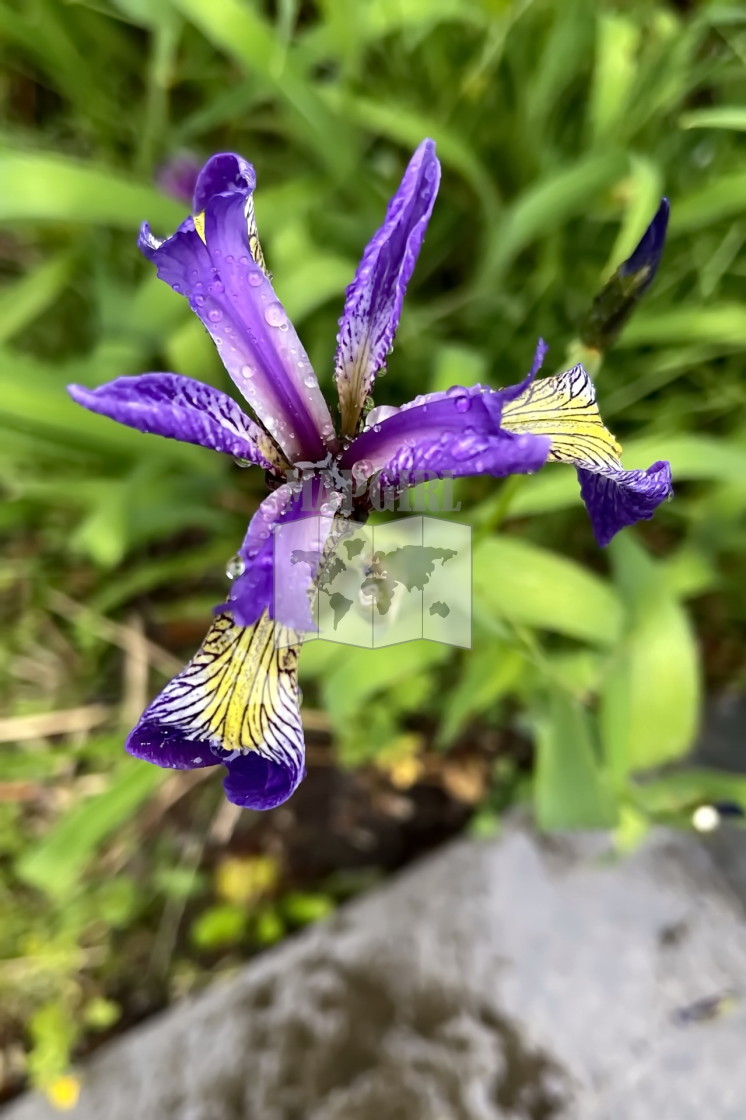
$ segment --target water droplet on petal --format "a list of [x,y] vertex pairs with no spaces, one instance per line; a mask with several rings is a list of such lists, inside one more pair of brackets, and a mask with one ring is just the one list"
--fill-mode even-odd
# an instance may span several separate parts
[[398,407],[390,405],[381,405],[371,409],[366,417],[366,428],[370,428],[380,424],[382,422],[400,411]]
[[226,566],[225,573],[230,580],[234,580],[241,576],[246,568],[243,560],[240,555],[237,554],[229,560]]
[[317,384],[317,380],[314,374],[308,374],[304,379],[304,383],[307,388],[314,388]]
[[266,321],[270,326],[287,329],[287,316],[285,310],[278,301],[267,306],[264,312],[264,316]]
[[463,413],[469,411],[471,404],[470,399],[466,396],[460,396],[455,399],[455,407],[458,412]]
[[352,473],[353,479],[357,482],[363,481],[372,475],[374,471],[373,463],[369,460],[361,459],[352,466]]
[[253,368],[249,365],[245,365],[241,367],[240,373],[242,377],[249,379],[253,378],[255,372]]
[[210,283],[210,289],[215,293],[220,294],[224,292],[224,284],[218,279],[216,279]]

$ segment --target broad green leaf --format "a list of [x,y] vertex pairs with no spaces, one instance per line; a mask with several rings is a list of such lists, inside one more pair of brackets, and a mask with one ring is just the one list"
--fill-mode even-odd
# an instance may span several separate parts
[[522,654],[505,643],[495,642],[486,647],[470,650],[463,656],[461,674],[456,684],[449,692],[436,738],[436,745],[443,747],[449,746],[468,720],[482,714],[515,686],[521,677],[526,663]]
[[694,110],[681,115],[679,122],[680,127],[684,129],[709,128],[739,131],[746,131],[746,109],[742,106],[719,106],[713,108]]
[[155,188],[130,180],[114,171],[47,153],[16,152],[0,150],[0,221],[61,221],[90,225],[109,225],[135,232],[143,220],[149,220],[156,228],[160,226],[169,231],[175,228],[184,216],[182,207],[159,193]]
[[593,735],[594,723],[588,712],[577,702],[558,690],[554,690],[546,713],[539,720],[536,737],[537,756],[534,783],[534,798],[537,822],[544,830],[601,829],[614,827],[617,819],[616,808],[599,766],[594,749]]
[[49,895],[58,898],[74,893],[87,866],[102,843],[118,828],[126,823],[165,778],[165,772],[156,767],[137,761],[129,761],[113,776],[110,788],[94,797],[81,801],[56,823],[48,833],[21,857],[14,869],[21,879]]
[[449,647],[421,640],[382,649],[346,649],[344,658],[334,664],[323,679],[322,690],[324,705],[334,723],[340,726],[360,712],[376,693],[420,672],[427,668],[433,668],[452,654]]
[[609,765],[616,778],[621,779],[631,772],[656,766],[685,754],[691,747],[699,725],[701,689],[697,648],[687,616],[670,591],[663,570],[643,550],[631,534],[621,534],[610,547],[617,583],[627,608],[627,629],[609,666],[601,692],[600,718],[604,747]]
[[670,772],[661,777],[636,784],[633,788],[634,801],[650,813],[681,812],[711,802],[734,802],[746,809],[746,779],[743,775],[714,769],[694,767]]
[[672,215],[669,233],[670,238],[704,228],[719,220],[743,214],[746,210],[746,173],[740,171],[716,176],[705,186],[681,199],[677,199],[672,209]]
[[604,144],[613,135],[619,121],[625,118],[628,101],[634,90],[637,65],[636,58],[642,30],[639,22],[620,13],[610,12],[600,12],[598,16],[596,58],[588,114],[591,136],[593,144]]
[[550,551],[514,538],[500,537],[482,541],[474,551],[474,611],[476,617],[483,610],[515,623],[527,624],[602,646],[612,645],[618,638],[622,623],[622,611],[618,597],[606,582],[577,563]]
[[671,310],[651,312],[641,311],[625,328],[618,343],[619,347],[635,347],[646,344],[658,345],[714,342],[742,347],[746,345],[746,318],[742,304],[733,303],[706,307],[696,305],[675,307]]

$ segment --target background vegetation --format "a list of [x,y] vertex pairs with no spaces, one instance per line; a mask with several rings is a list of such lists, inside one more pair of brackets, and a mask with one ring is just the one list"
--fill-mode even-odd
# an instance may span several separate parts
[[[722,3],[568,0],[276,0],[0,0],[2,131],[0,135],[0,421],[2,646],[0,656],[0,1083],[9,1094],[29,1075],[63,1107],[75,1098],[76,1081],[61,1078],[76,1053],[301,924],[466,821],[486,832],[506,806],[531,798],[543,827],[614,827],[621,849],[636,842],[653,820],[685,821],[703,799],[741,800],[742,780],[702,770],[660,768],[687,755],[698,732],[702,696],[744,685],[746,433],[743,372],[746,211],[746,8]],[[378,404],[459,382],[512,383],[527,367],[538,334],[550,342],[550,367],[562,367],[592,295],[632,248],[665,192],[673,205],[669,240],[657,282],[597,376],[603,416],[624,444],[628,467],[670,458],[678,493],[652,522],[624,535],[603,555],[594,545],[572,471],[556,467],[524,480],[463,482],[459,494],[475,528],[475,646],[468,653],[420,642],[371,654],[318,643],[301,658],[312,774],[294,802],[266,818],[229,811],[216,775],[169,775],[125,757],[121,741],[148,699],[198,643],[248,519],[262,495],[263,478],[205,451],[132,433],[71,404],[63,386],[165,368],[229,387],[209,340],[182,300],[158,281],[133,245],[142,218],[165,236],[186,210],[155,187],[158,168],[175,154],[235,149],[256,163],[258,222],[276,285],[327,388],[343,291],[411,151],[425,134],[437,140],[445,178]]]

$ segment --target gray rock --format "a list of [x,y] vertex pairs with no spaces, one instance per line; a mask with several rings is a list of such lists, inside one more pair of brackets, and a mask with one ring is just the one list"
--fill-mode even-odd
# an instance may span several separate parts
[[[697,1002],[740,990],[746,975],[746,929],[740,903],[695,838],[658,833],[637,855],[615,862],[598,837],[543,841],[516,822],[494,842],[459,841],[315,929],[262,956],[236,975],[104,1049],[89,1064],[76,1120],[416,1120],[742,1120],[746,1114],[745,1011],[737,1002],[730,1013],[707,1018]],[[34,1096],[5,1108],[1,1120],[58,1120],[58,1115]]]

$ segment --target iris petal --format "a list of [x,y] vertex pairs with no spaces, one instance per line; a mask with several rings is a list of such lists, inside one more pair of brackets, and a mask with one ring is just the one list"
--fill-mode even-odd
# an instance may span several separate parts
[[365,400],[379,371],[383,368],[399,322],[405,291],[412,274],[432,211],[439,185],[440,169],[433,141],[425,139],[414,153],[399,187],[389,203],[385,221],[368,244],[352,283],[347,289],[345,306],[341,319],[335,363],[335,374],[339,395],[343,435],[353,435]]
[[336,510],[343,496],[332,490],[330,480],[313,478],[305,484],[285,483],[263,500],[249,526],[238,556],[243,570],[234,582],[229,601],[223,606],[231,610],[237,622],[245,626],[253,625],[265,611],[274,619],[300,633],[316,631],[313,608],[316,579],[326,552]]
[[252,195],[255,179],[252,167],[238,157],[228,153],[212,158],[200,174],[194,198],[202,207],[195,219],[186,219],[173,236],[160,243],[152,235],[147,224],[142,227],[139,243],[144,254],[155,263],[159,277],[189,299],[190,305],[212,336],[230,376],[288,458],[320,459],[335,439],[331,417],[306,353],[266,274],[253,220]]
[[588,510],[596,539],[604,547],[620,529],[652,516],[659,504],[672,495],[670,465],[659,461],[646,470],[623,470],[621,463],[621,447],[604,425],[597,407],[594,386],[583,367],[577,366],[563,374],[533,382],[520,396],[504,406],[502,423],[505,429],[514,433],[541,434],[551,438],[550,460],[573,464],[578,470],[582,496]]
[[530,386],[543,361],[547,346],[540,339],[530,371],[517,385],[498,391],[483,386],[457,387],[419,397],[359,435],[341,457],[341,466],[346,469],[365,464],[367,473],[379,472],[374,487],[398,490],[413,484],[412,475],[422,473],[450,477],[485,474],[500,477],[515,473],[530,473],[540,468],[546,460],[551,440],[541,432],[511,432],[502,423],[503,411]]
[[602,471],[578,470],[582,498],[587,508],[597,542],[603,547],[608,544],[618,531],[641,520],[651,518],[660,504],[671,497],[673,493],[670,464],[659,460],[646,470],[606,469]]
[[243,806],[264,810],[282,802],[294,791],[304,774],[304,741],[299,707],[300,697],[297,679],[297,648],[292,645],[293,635],[271,621],[265,613],[253,627],[239,627],[226,612],[215,619],[198,653],[149,706],[125,744],[129,753],[158,765],[184,769],[221,763],[230,771],[224,785],[229,799]]
[[281,468],[284,462],[276,447],[263,429],[249,419],[232,399],[215,388],[185,377],[170,373],[151,373],[137,376],[120,378],[93,389],[77,385],[68,385],[68,391],[74,400],[91,411],[103,415],[140,431],[195,444],[244,459],[268,469]]

